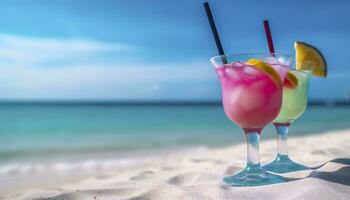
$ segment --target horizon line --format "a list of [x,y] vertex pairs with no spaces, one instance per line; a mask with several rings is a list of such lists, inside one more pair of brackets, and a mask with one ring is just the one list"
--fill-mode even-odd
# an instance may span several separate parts
[[[71,99],[63,100],[50,100],[0,100],[0,105],[92,105],[90,106],[97,105],[111,105],[109,106],[116,105],[156,105],[166,105],[164,106],[171,105],[187,105],[194,106],[199,105],[197,106],[214,105],[221,105],[223,101],[219,100],[105,100],[101,99],[101,100],[76,99],[76,100]],[[308,101],[308,105],[315,106],[350,106],[350,99],[327,100],[323,99],[311,99]]]

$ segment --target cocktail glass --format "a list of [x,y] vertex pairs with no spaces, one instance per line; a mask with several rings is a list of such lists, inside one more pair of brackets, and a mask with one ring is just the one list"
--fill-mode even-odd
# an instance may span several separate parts
[[287,84],[284,84],[283,91],[283,99],[281,111],[273,123],[277,132],[277,156],[275,160],[267,165],[263,166],[264,169],[271,172],[280,173],[284,173],[309,169],[308,167],[297,163],[291,160],[288,155],[288,151],[287,142],[288,132],[289,128],[293,122],[303,114],[307,106],[309,81],[310,74],[308,71],[294,70],[290,70],[289,73],[292,73],[298,80],[297,85],[293,87]]
[[[228,118],[243,129],[246,137],[247,145],[247,164],[244,170],[234,175],[229,175],[224,177],[224,182],[232,186],[255,186],[278,183],[285,181],[283,177],[264,171],[260,165],[259,146],[259,140],[262,129],[276,118],[280,110],[282,103],[282,84],[293,58],[287,55],[265,53],[254,54],[242,54],[219,56],[214,57],[210,59],[215,68],[221,83],[224,110]],[[258,59],[270,63],[277,73],[277,78],[280,82],[276,82],[276,78],[257,67],[244,63],[253,58]]]

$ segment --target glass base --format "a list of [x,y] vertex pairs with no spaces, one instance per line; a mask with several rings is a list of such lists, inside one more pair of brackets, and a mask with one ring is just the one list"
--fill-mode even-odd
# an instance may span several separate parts
[[299,171],[311,169],[309,167],[299,164],[291,160],[288,156],[289,155],[278,155],[276,159],[272,162],[264,166],[263,167],[264,170],[276,173],[285,173]]
[[238,173],[238,174],[225,176],[223,179],[224,182],[231,186],[259,186],[273,184],[285,182],[287,181],[284,177],[274,174],[267,172],[261,168],[260,164],[258,165],[248,166],[242,171]]

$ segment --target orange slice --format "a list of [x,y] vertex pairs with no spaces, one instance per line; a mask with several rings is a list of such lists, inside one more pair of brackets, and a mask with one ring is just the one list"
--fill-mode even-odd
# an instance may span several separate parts
[[253,65],[255,67],[259,69],[272,78],[272,79],[276,84],[277,86],[281,86],[282,84],[282,82],[278,73],[272,66],[258,59],[257,59],[254,58],[247,61],[246,64]]
[[309,44],[302,42],[298,42],[298,41],[294,43],[295,50],[296,52],[295,59],[296,57],[296,69],[301,70],[306,70],[311,71],[313,75],[321,77],[326,77],[327,75],[327,64],[325,59],[321,52],[315,47]]

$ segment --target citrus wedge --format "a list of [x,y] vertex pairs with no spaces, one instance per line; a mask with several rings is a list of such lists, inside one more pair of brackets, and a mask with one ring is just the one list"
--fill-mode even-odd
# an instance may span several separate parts
[[291,89],[297,87],[298,83],[298,79],[297,78],[292,72],[288,71],[286,77],[284,81],[284,87],[291,88]]
[[321,52],[315,47],[309,44],[302,42],[298,42],[298,41],[294,43],[294,47],[296,52],[296,57],[295,55],[296,61],[296,69],[301,70],[310,70],[314,76],[325,77],[327,76],[327,66],[326,61]]
[[247,61],[246,64],[253,65],[255,67],[259,69],[272,78],[272,79],[276,84],[277,86],[281,86],[282,84],[282,82],[278,73],[272,66],[258,59],[257,59],[254,58]]

